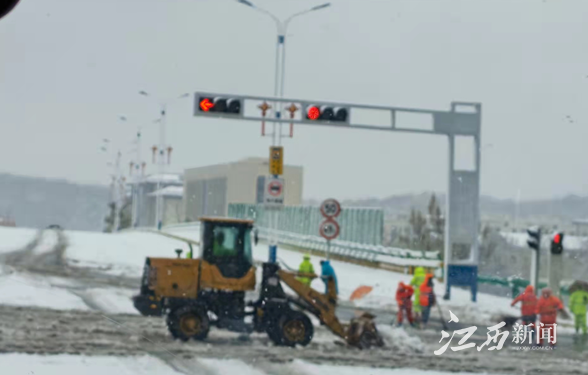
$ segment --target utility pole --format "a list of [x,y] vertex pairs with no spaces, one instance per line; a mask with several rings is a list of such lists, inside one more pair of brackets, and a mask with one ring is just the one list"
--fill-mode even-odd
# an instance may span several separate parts
[[[171,150],[173,149],[166,144],[166,114],[167,106],[171,100],[160,100],[160,116],[159,123],[160,127],[159,132],[159,145],[152,148],[154,153],[155,162],[158,166],[158,176],[156,188],[157,191],[161,190],[162,186],[162,178],[164,177],[166,161],[165,155],[167,150],[167,163],[169,163],[171,158]],[[159,192],[156,196],[155,219],[155,224],[158,230],[161,230],[163,223],[163,196]],[[176,100],[188,97],[190,93],[185,93],[173,99]],[[145,91],[139,91],[139,94],[145,96],[150,96],[152,95]]]
[[121,156],[122,156],[120,149],[117,153],[114,165],[114,167],[113,194],[114,192],[113,200],[115,207],[115,215],[113,223],[113,232],[118,231],[120,226],[120,209],[122,196],[121,191],[121,187],[122,179],[120,167]]
[[[283,98],[285,77],[285,40],[288,26],[291,20],[296,17],[318,10],[329,7],[331,3],[325,3],[294,14],[289,17],[283,22],[276,16],[270,12],[257,6],[248,0],[237,0],[238,3],[247,6],[271,17],[276,24],[277,32],[277,37],[275,61],[274,92],[274,97],[278,97]],[[275,231],[270,231],[269,261],[275,263],[277,258],[277,242],[278,244],[277,234],[279,215],[279,207],[271,208],[270,215],[270,225]],[[272,122],[272,149],[281,145],[282,131],[282,123]],[[283,103],[274,101],[273,106],[276,119],[280,119],[283,107]],[[292,123],[291,125],[290,138],[292,135]],[[273,178],[278,178],[278,175],[273,175]],[[280,66],[280,53],[281,55],[281,69]]]

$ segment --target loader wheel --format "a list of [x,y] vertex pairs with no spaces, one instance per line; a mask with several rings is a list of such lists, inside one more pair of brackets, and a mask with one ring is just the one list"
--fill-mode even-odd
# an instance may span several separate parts
[[167,320],[168,328],[173,337],[183,341],[187,341],[192,338],[196,340],[204,340],[207,336],[210,328],[209,319],[205,309],[189,306],[185,306],[172,311],[168,316]]
[[274,343],[278,345],[293,347],[297,345],[305,346],[309,344],[312,339],[314,333],[314,329],[310,320],[305,314],[298,311],[289,311],[281,316],[276,327],[271,334],[269,331],[268,334]]

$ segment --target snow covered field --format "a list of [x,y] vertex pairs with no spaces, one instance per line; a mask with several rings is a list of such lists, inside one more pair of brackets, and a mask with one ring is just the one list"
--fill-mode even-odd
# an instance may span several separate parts
[[148,232],[124,232],[113,234],[108,234],[96,232],[64,231],[69,243],[65,254],[68,261],[77,266],[92,267],[99,268],[108,273],[115,275],[123,275],[131,277],[140,277],[146,257],[176,257],[174,249],[182,249],[185,254],[189,249],[186,243]]

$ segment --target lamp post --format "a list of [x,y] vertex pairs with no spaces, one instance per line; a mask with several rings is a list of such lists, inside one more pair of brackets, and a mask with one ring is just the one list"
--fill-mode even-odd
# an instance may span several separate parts
[[[245,5],[271,17],[276,24],[277,30],[277,37],[275,63],[274,93],[274,97],[279,97],[283,99],[285,78],[285,55],[286,49],[285,38],[289,24],[294,18],[319,10],[332,6],[330,3],[325,3],[293,14],[283,21],[270,12],[253,4],[251,1],[245,0],[235,0],[239,3]],[[279,145],[281,142],[281,124],[278,125],[279,129],[279,134],[276,138],[276,123],[273,123],[272,145]],[[281,108],[278,109],[275,102],[274,105],[276,118],[280,118],[281,114]],[[281,70],[280,67],[280,48],[281,50]]]
[[[274,97],[278,97],[283,98],[285,77],[285,38],[289,24],[295,18],[311,12],[329,7],[331,3],[325,3],[300,12],[294,13],[283,21],[270,12],[255,5],[250,0],[235,0],[239,3],[252,8],[271,17],[276,24],[277,30],[277,36],[275,66],[274,89]],[[272,233],[269,248],[269,261],[275,263],[277,259],[277,240]],[[280,146],[282,135],[281,128],[281,122],[278,126],[278,132],[276,135],[276,123],[274,122],[272,126],[272,146]],[[280,119],[282,103],[274,103],[275,117]],[[278,218],[278,213],[276,210],[273,214],[272,226],[277,230]],[[280,67],[280,48],[281,50],[281,70]]]
[[[174,98],[163,100],[157,100],[160,104],[160,116],[159,123],[160,127],[159,138],[159,146],[153,149],[157,151],[158,156],[157,160],[159,176],[157,180],[157,190],[161,190],[161,180],[165,171],[165,151],[167,147],[166,142],[166,107],[173,101],[188,97],[190,93],[185,93]],[[163,207],[162,202],[162,194],[156,194],[156,212],[155,223],[158,230],[160,230],[162,226]],[[139,94],[148,97],[152,97],[152,95],[145,91],[139,91]]]

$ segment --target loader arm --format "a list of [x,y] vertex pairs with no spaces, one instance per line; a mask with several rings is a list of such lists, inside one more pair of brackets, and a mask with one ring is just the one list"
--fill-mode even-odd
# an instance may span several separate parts
[[311,278],[317,278],[317,274],[310,274],[284,271],[280,269],[277,273],[281,281],[290,287],[297,295],[315,309],[308,311],[316,315],[334,334],[348,341],[347,332],[347,327],[341,324],[335,313],[336,307],[336,296],[334,280],[330,279],[328,282],[328,295],[322,294],[308,286],[297,280],[299,276]]

